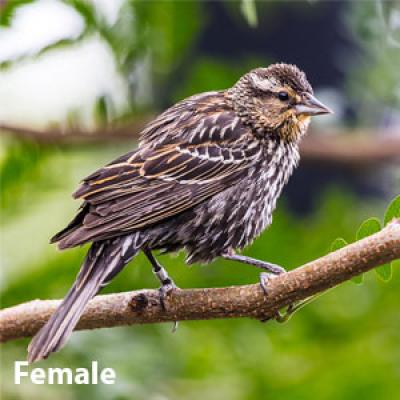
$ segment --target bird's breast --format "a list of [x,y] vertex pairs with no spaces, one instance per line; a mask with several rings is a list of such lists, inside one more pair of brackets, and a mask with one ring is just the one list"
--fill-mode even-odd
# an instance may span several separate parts
[[272,221],[272,214],[282,190],[298,161],[298,154],[297,149],[291,145],[277,143],[269,146],[262,158],[249,169],[246,177],[234,186],[211,199],[207,205],[206,218],[201,222],[208,227],[208,232],[216,232],[211,240],[227,248],[243,248],[253,241]]
[[299,157],[297,148],[291,144],[282,143],[275,145],[270,145],[258,169],[248,176],[248,188],[244,190],[246,194],[247,199],[244,203],[247,210],[242,221],[242,225],[246,233],[245,238],[245,243],[239,243],[240,246],[246,246],[268,226],[272,223],[272,215],[279,197],[284,187],[298,162]]

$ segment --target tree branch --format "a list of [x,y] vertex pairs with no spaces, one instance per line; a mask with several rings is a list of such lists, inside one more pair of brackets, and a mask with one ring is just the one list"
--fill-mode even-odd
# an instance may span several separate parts
[[[260,319],[270,319],[279,309],[296,301],[303,300],[312,295],[322,292],[372,268],[400,258],[400,220],[394,220],[377,233],[347,246],[271,280],[269,287],[269,293],[266,297],[258,284],[219,288],[178,290],[166,299],[166,310],[162,310],[156,289],[97,296],[89,304],[76,329],[91,329],[136,324],[184,320],[200,320],[224,318],[250,317]],[[36,300],[5,309],[0,311],[0,342],[34,335],[48,319],[60,303],[60,300]]]
[[[312,128],[310,134],[303,139],[300,149],[303,160],[307,161],[353,165],[362,165],[369,166],[374,163],[400,162],[400,138],[398,130],[387,130],[377,133],[366,131],[328,131],[319,132]],[[130,141],[137,140],[142,129],[154,117],[149,114],[136,119],[128,123],[111,125],[91,131],[85,130],[77,126],[73,128],[63,129],[56,127],[45,130],[40,130],[27,127],[12,125],[0,122],[0,133],[4,135],[11,135],[43,144],[68,144],[99,143],[121,141]]]

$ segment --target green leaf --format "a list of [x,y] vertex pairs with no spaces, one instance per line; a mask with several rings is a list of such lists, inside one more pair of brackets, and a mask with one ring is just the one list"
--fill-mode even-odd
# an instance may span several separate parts
[[380,278],[385,282],[389,281],[391,279],[392,275],[392,266],[389,262],[389,264],[385,264],[379,267],[375,268],[375,271],[379,278]]
[[331,250],[332,252],[337,250],[347,245],[348,243],[342,238],[336,238],[331,245]]
[[388,224],[391,220],[395,218],[399,218],[400,220],[400,195],[398,195],[390,204],[387,209],[384,218],[384,225]]
[[366,220],[362,223],[358,230],[356,234],[356,240],[360,240],[375,233],[380,231],[381,230],[381,226],[380,222],[377,218],[373,217]]
[[242,0],[241,5],[241,10],[244,16],[248,23],[251,27],[256,27],[258,23],[257,16],[256,6],[254,0]]

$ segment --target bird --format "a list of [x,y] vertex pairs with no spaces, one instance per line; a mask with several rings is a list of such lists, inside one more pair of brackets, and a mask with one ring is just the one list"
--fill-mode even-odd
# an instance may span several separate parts
[[[82,199],[82,203],[77,214],[68,225],[51,239],[61,250],[92,242],[74,283],[58,308],[34,337],[28,347],[28,361],[31,363],[45,358],[65,345],[88,302],[128,264],[140,251],[144,253],[161,285],[159,292],[163,301],[178,287],[154,255],[155,251],[167,253],[184,249],[187,254],[186,263],[209,263],[218,257],[255,266],[278,276],[286,270],[278,265],[239,254],[272,223],[272,214],[282,190],[299,162],[299,144],[306,132],[312,117],[333,112],[315,97],[312,88],[303,71],[293,64],[277,63],[254,69],[243,75],[231,88],[197,94],[181,101],[164,111],[143,129],[137,148],[118,158],[86,177],[72,196],[76,199]],[[266,290],[265,274],[261,274],[261,286]]]

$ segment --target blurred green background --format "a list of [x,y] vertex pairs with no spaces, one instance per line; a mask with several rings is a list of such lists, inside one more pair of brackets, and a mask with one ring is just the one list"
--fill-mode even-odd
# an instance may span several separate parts
[[[35,1],[3,1],[0,17],[0,108],[1,250],[1,308],[38,298],[62,298],[74,279],[87,247],[58,252],[47,240],[68,222],[79,205],[69,197],[81,179],[96,168],[134,147],[143,121],[182,98],[198,92],[229,87],[247,70],[277,61],[293,62],[305,70],[319,97],[336,110],[333,117],[314,122],[310,140],[323,140],[325,152],[338,138],[346,143],[356,136],[363,143],[388,140],[396,144],[400,138],[400,5],[398,1],[300,1],[286,2],[220,1],[216,2],[107,0]],[[113,367],[117,375],[116,385],[58,386],[13,385],[13,361],[25,359],[28,339],[1,344],[1,399],[148,399],[153,400],[176,399],[400,399],[400,320],[399,311],[400,271],[395,267],[391,281],[384,283],[368,272],[361,286],[350,281],[332,290],[299,312],[286,324],[248,320],[182,322],[175,334],[170,324],[109,329],[75,333],[66,347],[39,365],[43,367],[85,367],[97,359],[101,367]],[[337,157],[311,157],[305,150],[303,160],[279,202],[272,226],[245,252],[251,256],[280,264],[290,269],[328,253],[333,240],[339,236],[351,242],[361,221],[373,215],[381,218],[390,199],[400,192],[399,159],[358,157],[354,162]],[[181,288],[219,286],[257,282],[259,272],[252,268],[218,260],[208,266],[185,267],[183,254],[159,257]],[[115,292],[157,286],[148,263],[140,254],[103,292]]]

